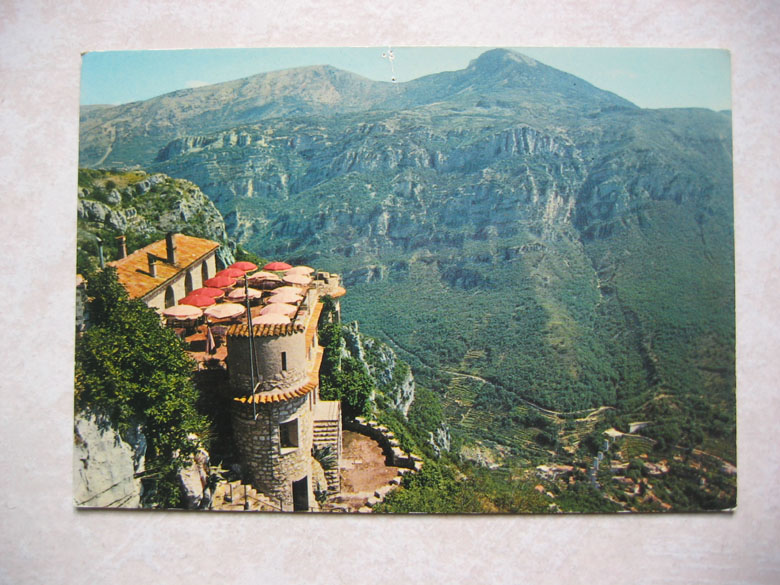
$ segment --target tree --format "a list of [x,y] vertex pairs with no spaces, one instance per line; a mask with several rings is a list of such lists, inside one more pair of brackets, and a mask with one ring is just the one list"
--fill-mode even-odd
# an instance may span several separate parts
[[342,326],[337,323],[325,323],[320,329],[320,341],[324,348],[323,362],[320,370],[321,392],[322,398],[326,400],[341,400],[345,415],[352,417],[371,414],[371,398],[375,390],[374,382],[362,364],[354,358],[341,356],[342,338]]
[[251,262],[260,267],[261,267],[268,263],[267,260],[248,250],[246,250],[237,244],[234,256],[235,256],[236,261],[246,261]]
[[156,313],[141,301],[128,299],[126,291],[117,280],[115,270],[110,267],[88,277],[88,292],[91,298],[87,307],[92,325],[76,342],[75,398],[78,410],[90,410],[106,414],[120,433],[124,433],[139,424],[147,440],[147,469],[150,475],[145,484],[145,503],[163,508],[178,505],[179,493],[176,474],[197,445],[187,437],[193,433],[204,439],[209,427],[208,420],[196,411],[197,391],[192,380],[193,364],[176,335],[162,326]]

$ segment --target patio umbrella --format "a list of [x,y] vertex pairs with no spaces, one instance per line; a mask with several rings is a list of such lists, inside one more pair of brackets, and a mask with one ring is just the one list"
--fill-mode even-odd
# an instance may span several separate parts
[[273,290],[273,295],[284,293],[291,293],[299,296],[303,296],[304,292],[302,288],[298,286],[287,285],[285,286],[278,287]]
[[298,308],[290,304],[280,303],[270,304],[266,306],[260,311],[260,315],[291,315],[295,313]]
[[226,276],[216,276],[205,281],[204,284],[208,287],[221,288],[225,288],[233,286],[236,282],[234,278],[230,278]]
[[297,303],[301,301],[303,297],[289,292],[282,292],[284,293],[274,294],[268,299],[268,303]]
[[302,274],[292,273],[294,274],[288,274],[283,277],[283,282],[290,284],[306,285],[312,282],[311,278]]
[[[244,289],[238,288],[230,292],[227,296],[231,301],[242,301],[246,298]],[[259,298],[263,295],[262,291],[252,288],[247,289],[249,299],[254,299]]]
[[229,266],[230,269],[234,268],[240,270],[244,272],[249,272],[257,270],[258,266],[253,263],[246,261],[240,261],[234,263]]
[[288,270],[293,267],[287,263],[281,262],[272,262],[264,266],[263,270],[270,271],[284,271]]
[[257,281],[267,280],[274,281],[281,281],[281,277],[273,273],[265,271],[261,271],[247,276],[250,282]]
[[227,268],[216,273],[215,277],[225,276],[229,278],[233,278],[236,279],[245,276],[245,271],[240,269],[230,267],[232,268]]
[[313,268],[306,266],[299,265],[292,268],[287,271],[287,274],[291,274],[293,273],[297,274],[310,275],[314,270]]
[[164,317],[180,320],[189,320],[198,318],[204,314],[202,310],[194,306],[188,305],[178,305],[164,309],[161,313]]
[[209,296],[213,298],[218,299],[224,297],[225,292],[219,288],[204,287],[193,290],[190,294]]
[[269,324],[273,325],[278,324],[282,325],[290,323],[290,318],[283,315],[270,314],[266,314],[253,318],[253,324],[256,325],[265,324]]
[[212,297],[206,295],[189,293],[191,294],[184,297],[178,301],[178,304],[183,305],[190,305],[196,307],[207,307],[216,303],[216,300]]
[[234,303],[223,303],[209,308],[204,311],[204,315],[216,319],[225,319],[237,317],[244,314],[246,310],[242,305]]
[[249,283],[253,287],[264,290],[273,290],[283,284],[282,283],[281,280],[258,280],[250,280]]

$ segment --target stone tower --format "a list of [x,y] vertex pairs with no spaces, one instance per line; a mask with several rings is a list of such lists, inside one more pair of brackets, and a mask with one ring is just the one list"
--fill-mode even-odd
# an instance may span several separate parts
[[[340,406],[338,402],[319,401],[319,372],[323,349],[318,345],[317,328],[322,306],[315,289],[310,289],[296,319],[292,323],[284,325],[254,325],[251,337],[248,324],[232,325],[227,332],[228,355],[227,359],[233,402],[232,422],[235,442],[246,480],[257,489],[278,502],[281,510],[318,510],[317,496],[338,489],[338,474],[328,479],[320,464],[313,456],[313,447],[318,446],[315,437],[315,425],[337,425],[338,439],[332,446],[340,458]],[[252,392],[251,347],[254,346],[255,392]]]

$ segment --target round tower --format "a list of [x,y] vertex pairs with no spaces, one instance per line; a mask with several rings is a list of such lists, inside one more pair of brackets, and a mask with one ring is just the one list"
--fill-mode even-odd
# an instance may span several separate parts
[[[328,489],[322,468],[312,456],[314,409],[318,397],[320,349],[316,345],[316,321],[307,327],[300,323],[284,325],[256,325],[251,335],[247,324],[231,326],[227,333],[228,355],[227,360],[231,387],[234,398],[232,417],[235,442],[246,480],[257,489],[278,502],[282,510],[309,510],[318,507],[316,493]],[[254,348],[254,360],[249,359]],[[255,363],[255,373],[250,370]]]

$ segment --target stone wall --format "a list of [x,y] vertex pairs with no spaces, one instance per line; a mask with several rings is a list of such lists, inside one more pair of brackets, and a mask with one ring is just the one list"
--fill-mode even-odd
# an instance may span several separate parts
[[[304,331],[277,337],[257,337],[253,339],[257,367],[260,378],[254,381],[262,383],[259,392],[267,392],[283,388],[292,389],[305,383],[310,363],[306,356]],[[228,354],[227,358],[231,384],[235,396],[245,396],[252,393],[250,370],[249,337],[231,336],[228,340]],[[282,351],[286,354],[287,369],[282,371]]]
[[423,460],[415,454],[404,452],[401,447],[393,432],[386,427],[373,420],[367,420],[361,416],[354,419],[345,419],[343,423],[345,429],[368,436],[377,441],[387,458],[387,465],[399,467],[399,475],[389,481],[389,483],[377,489],[372,496],[368,498],[365,505],[357,511],[361,513],[371,513],[374,506],[383,501],[393,491],[401,485],[403,476],[407,473],[416,473],[423,467]]
[[[251,404],[235,403],[233,407],[233,425],[235,441],[246,479],[260,491],[280,503],[283,510],[293,510],[292,482],[309,477],[309,507],[317,508],[314,490],[327,489],[327,484],[322,485],[321,471],[315,475],[314,464],[318,465],[311,455],[312,451],[313,413],[310,394],[293,400],[256,404],[257,417],[255,421]],[[298,418],[298,447],[281,448],[280,424]]]
[[361,416],[354,419],[345,419],[343,423],[344,428],[370,437],[378,442],[387,458],[388,465],[398,467],[411,469],[417,471],[422,467],[423,463],[422,459],[417,455],[403,451],[398,440],[394,436],[393,432],[386,427],[373,420],[367,420]]

